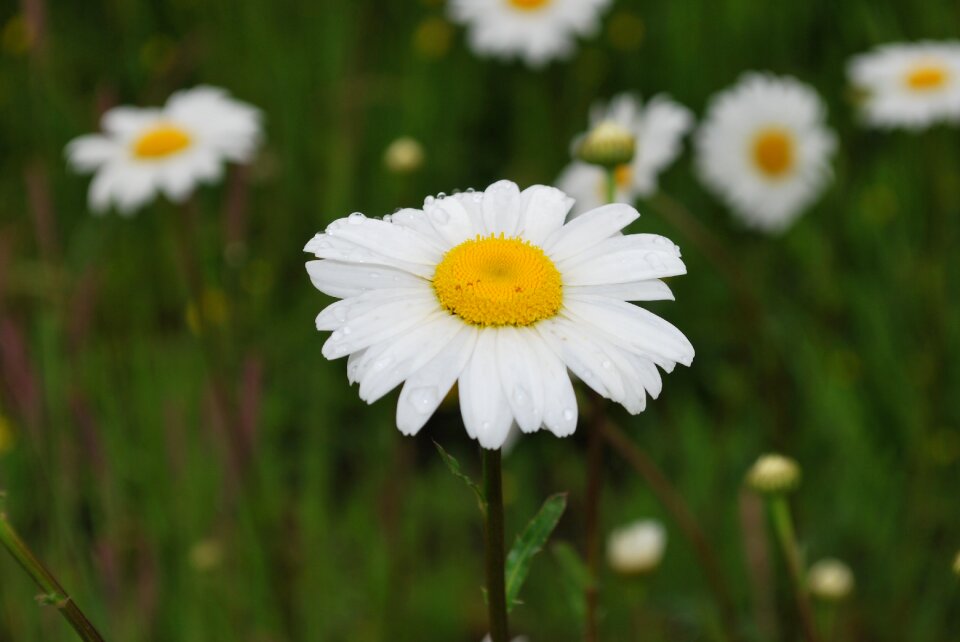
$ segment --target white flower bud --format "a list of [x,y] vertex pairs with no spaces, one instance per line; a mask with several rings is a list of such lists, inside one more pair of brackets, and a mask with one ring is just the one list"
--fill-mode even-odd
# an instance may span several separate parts
[[838,602],[847,598],[854,589],[855,581],[853,573],[847,565],[841,561],[834,559],[823,559],[814,564],[808,571],[807,583],[811,594],[820,600],[832,602]]
[[801,477],[801,470],[796,460],[777,454],[765,454],[758,459],[748,472],[746,480],[748,485],[754,490],[762,494],[782,494],[793,490],[799,485]]
[[577,157],[584,162],[609,168],[613,168],[630,163],[633,159],[635,154],[636,140],[634,134],[628,129],[612,121],[603,121],[590,130],[577,145],[576,152]]
[[410,137],[402,137],[393,141],[386,149],[384,155],[384,162],[389,171],[398,174],[408,174],[416,171],[422,167],[425,157],[425,153],[422,146],[417,140]]
[[666,532],[662,524],[655,520],[640,520],[613,531],[608,538],[607,551],[608,562],[615,571],[625,574],[644,574],[655,570],[661,562],[666,545]]

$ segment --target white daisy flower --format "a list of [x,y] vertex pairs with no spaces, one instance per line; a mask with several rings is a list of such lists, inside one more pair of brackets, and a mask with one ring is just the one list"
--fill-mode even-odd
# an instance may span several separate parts
[[883,45],[871,52],[853,57],[848,66],[848,74],[853,85],[863,93],[862,115],[867,123],[879,127],[921,129],[940,121],[947,122],[960,122],[960,41]]
[[[617,187],[615,201],[632,204],[638,197],[648,197],[657,191],[659,174],[677,158],[682,150],[682,138],[693,126],[693,113],[664,95],[657,95],[644,106],[638,96],[623,94],[612,99],[608,105],[598,105],[593,108],[590,119],[591,128],[610,121],[631,132],[637,138],[633,162],[619,166],[615,172]],[[575,199],[574,217],[607,202],[607,173],[602,167],[574,160],[562,173],[557,182],[558,187]],[[574,147],[578,146],[579,136],[574,142]]]
[[836,147],[835,137],[825,124],[825,106],[815,91],[793,78],[748,72],[736,85],[713,97],[696,138],[698,171],[704,183],[727,201],[746,226],[772,233],[784,231],[822,191],[831,175],[829,160]]
[[95,174],[88,194],[89,206],[94,212],[103,213],[113,204],[122,214],[129,215],[152,199],[160,192],[173,202],[181,202],[188,198],[198,183],[211,183],[220,179],[225,161],[243,163],[249,160],[259,143],[261,135],[260,112],[249,105],[233,99],[222,89],[205,86],[173,93],[163,108],[116,107],[104,113],[101,122],[103,133],[82,136],[70,142],[66,149],[67,160],[77,172]]
[[541,67],[551,60],[569,57],[575,49],[575,37],[591,35],[599,26],[599,15],[610,5],[610,0],[449,0],[449,15],[453,21],[467,26],[470,45],[477,54],[505,59],[522,58],[530,67]]
[[671,290],[659,279],[686,273],[677,246],[665,238],[649,234],[619,235],[619,231],[640,216],[634,208],[619,203],[602,207],[564,224],[573,200],[553,187],[535,186],[521,192],[513,182],[501,181],[480,192],[426,200],[423,209],[404,209],[381,221],[356,213],[332,223],[304,247],[320,259],[305,265],[316,288],[341,300],[322,310],[315,323],[320,331],[333,331],[321,350],[328,360],[348,356],[347,373],[363,400],[371,404],[402,383],[396,414],[397,427],[405,434],[417,434],[454,384],[458,382],[461,412],[467,433],[487,449],[501,448],[514,421],[528,434],[544,426],[559,437],[575,431],[578,409],[568,368],[594,390],[637,414],[644,409],[647,394],[655,398],[662,388],[657,366],[669,373],[678,362],[689,366],[695,353],[687,338],[671,324],[628,301],[672,299]]

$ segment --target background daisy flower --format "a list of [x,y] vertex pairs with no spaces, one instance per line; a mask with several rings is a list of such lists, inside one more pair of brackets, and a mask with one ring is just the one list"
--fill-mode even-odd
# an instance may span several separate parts
[[735,86],[715,96],[711,101],[705,118],[696,135],[697,167],[702,181],[728,203],[744,225],[775,234],[785,230],[822,191],[831,175],[829,160],[836,147],[835,135],[825,125],[825,105],[815,91],[793,78],[748,72]]
[[449,15],[453,21],[467,26],[470,46],[477,54],[505,59],[519,58],[531,67],[540,67],[552,60],[569,57],[575,49],[575,37],[592,35],[599,28],[599,14],[609,6],[611,0],[450,0]]
[[359,384],[360,397],[371,404],[402,383],[395,421],[403,434],[414,434],[422,428],[454,383],[459,383],[460,408],[467,433],[487,449],[501,448],[514,420],[525,433],[545,427],[559,437],[572,434],[577,424],[577,403],[567,368],[599,394],[624,405],[632,414],[644,410],[647,393],[656,398],[662,388],[658,366],[669,373],[678,362],[689,366],[695,354],[690,343],[676,327],[628,301],[672,299],[671,290],[659,279],[686,273],[677,246],[664,237],[646,234],[621,235],[617,232],[640,216],[633,207],[621,204],[602,206],[564,225],[573,200],[553,187],[535,186],[521,192],[513,182],[501,181],[480,192],[426,200],[423,210],[405,209],[382,221],[357,214],[333,222],[304,247],[320,259],[306,264],[315,287],[341,300],[324,309],[316,319],[317,329],[332,332],[322,349],[328,360],[348,356],[348,379]]
[[[590,123],[592,128],[604,122],[613,122],[631,132],[636,138],[634,161],[616,168],[617,191],[615,201],[633,204],[638,197],[648,197],[657,191],[659,174],[677,158],[682,150],[681,140],[695,122],[691,111],[663,95],[657,95],[644,106],[640,98],[630,94],[622,94],[612,99],[608,105],[596,105],[591,112]],[[599,166],[574,160],[562,173],[557,182],[558,187],[576,200],[573,212],[574,216],[604,204],[606,200],[607,171]],[[573,143],[577,147],[578,137]]]
[[211,183],[220,179],[225,161],[248,162],[258,145],[261,137],[261,113],[248,104],[232,99],[225,90],[206,85],[172,94],[163,108],[116,107],[105,112],[101,120],[102,133],[82,136],[68,143],[66,153],[69,163],[79,173],[94,173],[88,196],[89,207],[95,212],[102,213],[114,204],[121,214],[131,214],[161,192],[173,202],[182,202],[188,198],[198,183]]
[[937,122],[957,122],[960,118],[960,41],[944,42],[922,42],[906,44],[889,44],[852,58],[848,66],[848,74],[851,82],[862,94],[862,115],[867,124],[879,127],[921,129]]

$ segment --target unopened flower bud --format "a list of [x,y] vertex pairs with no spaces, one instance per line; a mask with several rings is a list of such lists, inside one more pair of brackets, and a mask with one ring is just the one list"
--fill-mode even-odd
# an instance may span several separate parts
[[384,162],[389,171],[398,174],[407,174],[415,172],[422,167],[425,155],[422,145],[416,140],[410,137],[402,137],[393,141],[387,148],[384,154]]
[[607,550],[608,562],[615,571],[624,574],[646,574],[656,569],[662,560],[666,544],[666,533],[664,527],[656,520],[641,520],[612,531],[608,539]]
[[603,121],[594,127],[582,138],[576,149],[576,156],[584,162],[609,168],[613,168],[630,163],[634,158],[636,143],[635,135],[628,129],[612,121]]
[[854,575],[848,566],[840,560],[832,559],[824,559],[812,565],[808,572],[807,582],[810,592],[814,597],[827,602],[838,602],[844,600],[852,593],[855,584]]
[[801,477],[801,470],[796,460],[777,454],[765,454],[758,459],[748,472],[746,480],[748,485],[757,492],[769,495],[786,493],[792,491],[799,485]]

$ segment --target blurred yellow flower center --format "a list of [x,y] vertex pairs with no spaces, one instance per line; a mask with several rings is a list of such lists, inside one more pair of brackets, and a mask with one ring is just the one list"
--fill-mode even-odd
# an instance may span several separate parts
[[793,136],[788,131],[778,128],[769,128],[760,131],[754,138],[752,150],[753,160],[762,173],[771,178],[779,178],[791,170],[795,161],[795,142]]
[[622,164],[617,167],[614,172],[614,176],[616,184],[619,189],[625,189],[629,188],[632,182],[632,168],[630,164]]
[[433,287],[442,306],[468,323],[477,326],[528,326],[558,314],[563,300],[561,276],[555,265],[542,249],[519,238],[507,238],[501,236],[476,237],[449,250],[437,267],[433,279]]
[[535,10],[542,9],[553,0],[506,0],[510,5],[518,9],[525,10]]
[[136,157],[143,159],[156,159],[166,157],[178,153],[190,146],[192,142],[190,135],[181,128],[171,125],[160,125],[148,131],[137,139],[133,147],[133,152]]
[[947,71],[941,66],[937,64],[928,64],[919,66],[914,69],[907,75],[906,82],[909,88],[918,91],[923,91],[936,89],[942,87],[945,83],[947,79]]

